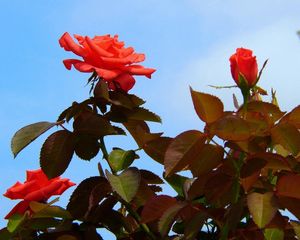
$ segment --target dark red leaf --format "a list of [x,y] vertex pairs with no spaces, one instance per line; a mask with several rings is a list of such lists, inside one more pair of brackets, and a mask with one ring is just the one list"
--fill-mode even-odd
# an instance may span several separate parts
[[74,152],[75,146],[75,138],[73,133],[69,131],[65,130],[61,130],[52,134],[47,138],[42,147],[40,154],[40,164],[42,169],[48,178],[53,178],[61,175],[67,168],[72,158]]

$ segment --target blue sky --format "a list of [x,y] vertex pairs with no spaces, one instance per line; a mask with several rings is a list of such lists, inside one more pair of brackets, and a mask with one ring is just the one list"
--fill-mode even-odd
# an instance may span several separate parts
[[[194,129],[202,129],[203,125],[194,113],[189,93],[189,85],[199,91],[214,93],[224,100],[226,109],[233,109],[232,93],[240,94],[237,90],[213,90],[207,85],[232,85],[228,59],[238,46],[253,49],[260,65],[269,57],[269,63],[259,84],[268,90],[275,88],[278,93],[278,98],[283,110],[290,110],[299,103],[300,71],[300,41],[296,34],[300,27],[300,2],[296,0],[251,1],[225,0],[204,1],[200,0],[149,0],[145,1],[135,0],[117,0],[113,1],[91,0],[60,0],[42,1],[0,0],[0,23],[2,34],[0,41],[1,48],[0,81],[0,99],[3,105],[0,109],[1,127],[0,147],[1,151],[1,170],[0,193],[4,193],[6,189],[18,180],[22,181],[25,177],[25,169],[38,169],[39,150],[47,135],[43,136],[26,149],[14,160],[10,150],[10,140],[16,130],[28,124],[40,121],[54,121],[62,110],[66,108],[74,101],[80,101],[88,97],[88,89],[85,85],[88,75],[74,71],[67,71],[61,61],[73,55],[58,47],[58,38],[65,32],[91,36],[107,34],[117,34],[128,46],[132,46],[139,52],[146,54],[145,66],[158,69],[151,80],[139,77],[132,92],[147,100],[146,107],[159,114],[163,120],[163,125],[151,124],[154,131],[164,131],[167,136],[174,136],[185,130]],[[87,176],[97,175],[96,158],[89,163],[74,158],[69,170],[63,175],[78,183]],[[114,137],[109,140],[109,146],[120,146],[128,149],[136,147],[129,137]],[[137,166],[151,169],[162,173],[162,167],[153,163],[143,155]],[[15,203],[1,196],[0,216],[4,216]],[[61,202],[65,204],[72,190],[66,192]],[[6,223],[0,220],[0,228]]]

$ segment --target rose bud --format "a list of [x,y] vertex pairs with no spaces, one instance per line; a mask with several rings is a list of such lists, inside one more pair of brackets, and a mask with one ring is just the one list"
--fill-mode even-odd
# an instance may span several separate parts
[[[231,56],[229,60],[230,62],[231,72],[232,76],[236,83],[239,87],[246,87],[250,88],[254,86],[257,82],[258,68],[256,58],[255,56],[252,56],[252,51],[248,49],[242,48],[237,48],[235,53]],[[245,83],[241,82],[244,81]]]

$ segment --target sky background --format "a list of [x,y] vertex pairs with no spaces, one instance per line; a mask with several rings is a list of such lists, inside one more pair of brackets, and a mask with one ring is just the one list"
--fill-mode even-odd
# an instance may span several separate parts
[[[300,41],[296,33],[300,28],[300,0],[254,0],[250,1],[226,0],[212,0],[208,1],[196,0],[117,0],[113,1],[95,0],[51,0],[47,1],[33,0],[0,0],[1,53],[0,66],[0,99],[1,103],[0,114],[1,119],[0,124],[1,133],[0,142],[1,163],[0,174],[0,193],[4,193],[6,189],[17,181],[25,181],[25,169],[37,169],[39,165],[39,151],[43,142],[50,132],[45,134],[20,153],[14,160],[10,148],[10,140],[14,133],[23,126],[40,121],[55,121],[58,115],[74,101],[79,102],[87,98],[89,89],[85,84],[89,75],[65,69],[61,60],[75,56],[59,47],[58,40],[65,31],[71,34],[90,35],[118,34],[120,40],[124,40],[127,46],[133,46],[137,52],[146,54],[146,60],[143,65],[157,69],[151,80],[139,77],[132,92],[148,101],[145,106],[162,117],[163,124],[151,124],[152,131],[164,131],[166,136],[175,136],[184,130],[197,129],[202,130],[203,125],[194,112],[189,91],[189,86],[198,91],[212,93],[219,96],[224,101],[226,110],[233,109],[232,94],[234,93],[241,99],[238,89],[214,90],[207,85],[232,85],[228,59],[238,46],[253,49],[260,67],[267,57],[269,62],[264,72],[259,85],[269,91],[272,87],[277,90],[277,96],[282,110],[290,110],[299,104],[300,72]],[[64,176],[77,183],[89,176],[97,174],[97,159],[87,162],[74,158]],[[136,147],[130,137],[120,137],[109,138],[109,147],[116,146],[131,150]],[[158,173],[162,173],[162,167],[143,155],[137,162],[137,167],[151,169]],[[0,195],[0,219],[18,202],[9,200]],[[64,206],[74,188],[65,192],[59,203]],[[7,222],[0,220],[0,227],[4,227]],[[111,235],[105,234],[105,239],[113,239]]]

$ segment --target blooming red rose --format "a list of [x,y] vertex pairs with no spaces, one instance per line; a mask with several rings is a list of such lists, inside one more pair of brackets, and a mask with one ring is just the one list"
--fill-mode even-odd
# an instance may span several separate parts
[[66,68],[70,70],[73,65],[78,71],[85,72],[96,72],[99,77],[105,80],[108,84],[110,89],[120,88],[126,92],[134,86],[135,82],[133,75],[143,75],[150,78],[155,69],[149,68],[144,68],[143,66],[134,64],[145,60],[145,55],[136,53],[132,47],[124,48],[124,42],[120,42],[116,34],[113,38],[109,35],[100,36],[96,36],[92,39],[87,36],[74,35],[79,44],[75,43],[70,35],[66,31],[59,40],[60,46],[63,47],[66,51],[70,51],[83,58],[83,60],[73,59],[67,59],[63,61]]
[[252,56],[252,51],[248,49],[242,48],[236,48],[236,53],[231,56],[229,60],[230,60],[231,73],[233,78],[239,87],[240,85],[239,75],[243,76],[248,86],[248,87],[252,87],[256,84],[257,80],[258,68],[256,58],[255,56]]
[[12,215],[16,213],[23,214],[27,210],[29,210],[29,205],[30,201],[41,201],[43,202],[48,200],[51,196],[56,195],[60,195],[67,189],[75,184],[68,179],[64,178],[57,177],[49,180],[42,170],[38,169],[39,170],[26,171],[26,181],[23,183],[18,182],[8,189],[4,195],[6,197],[13,199],[24,199],[14,207],[8,214],[5,218],[8,219]]

